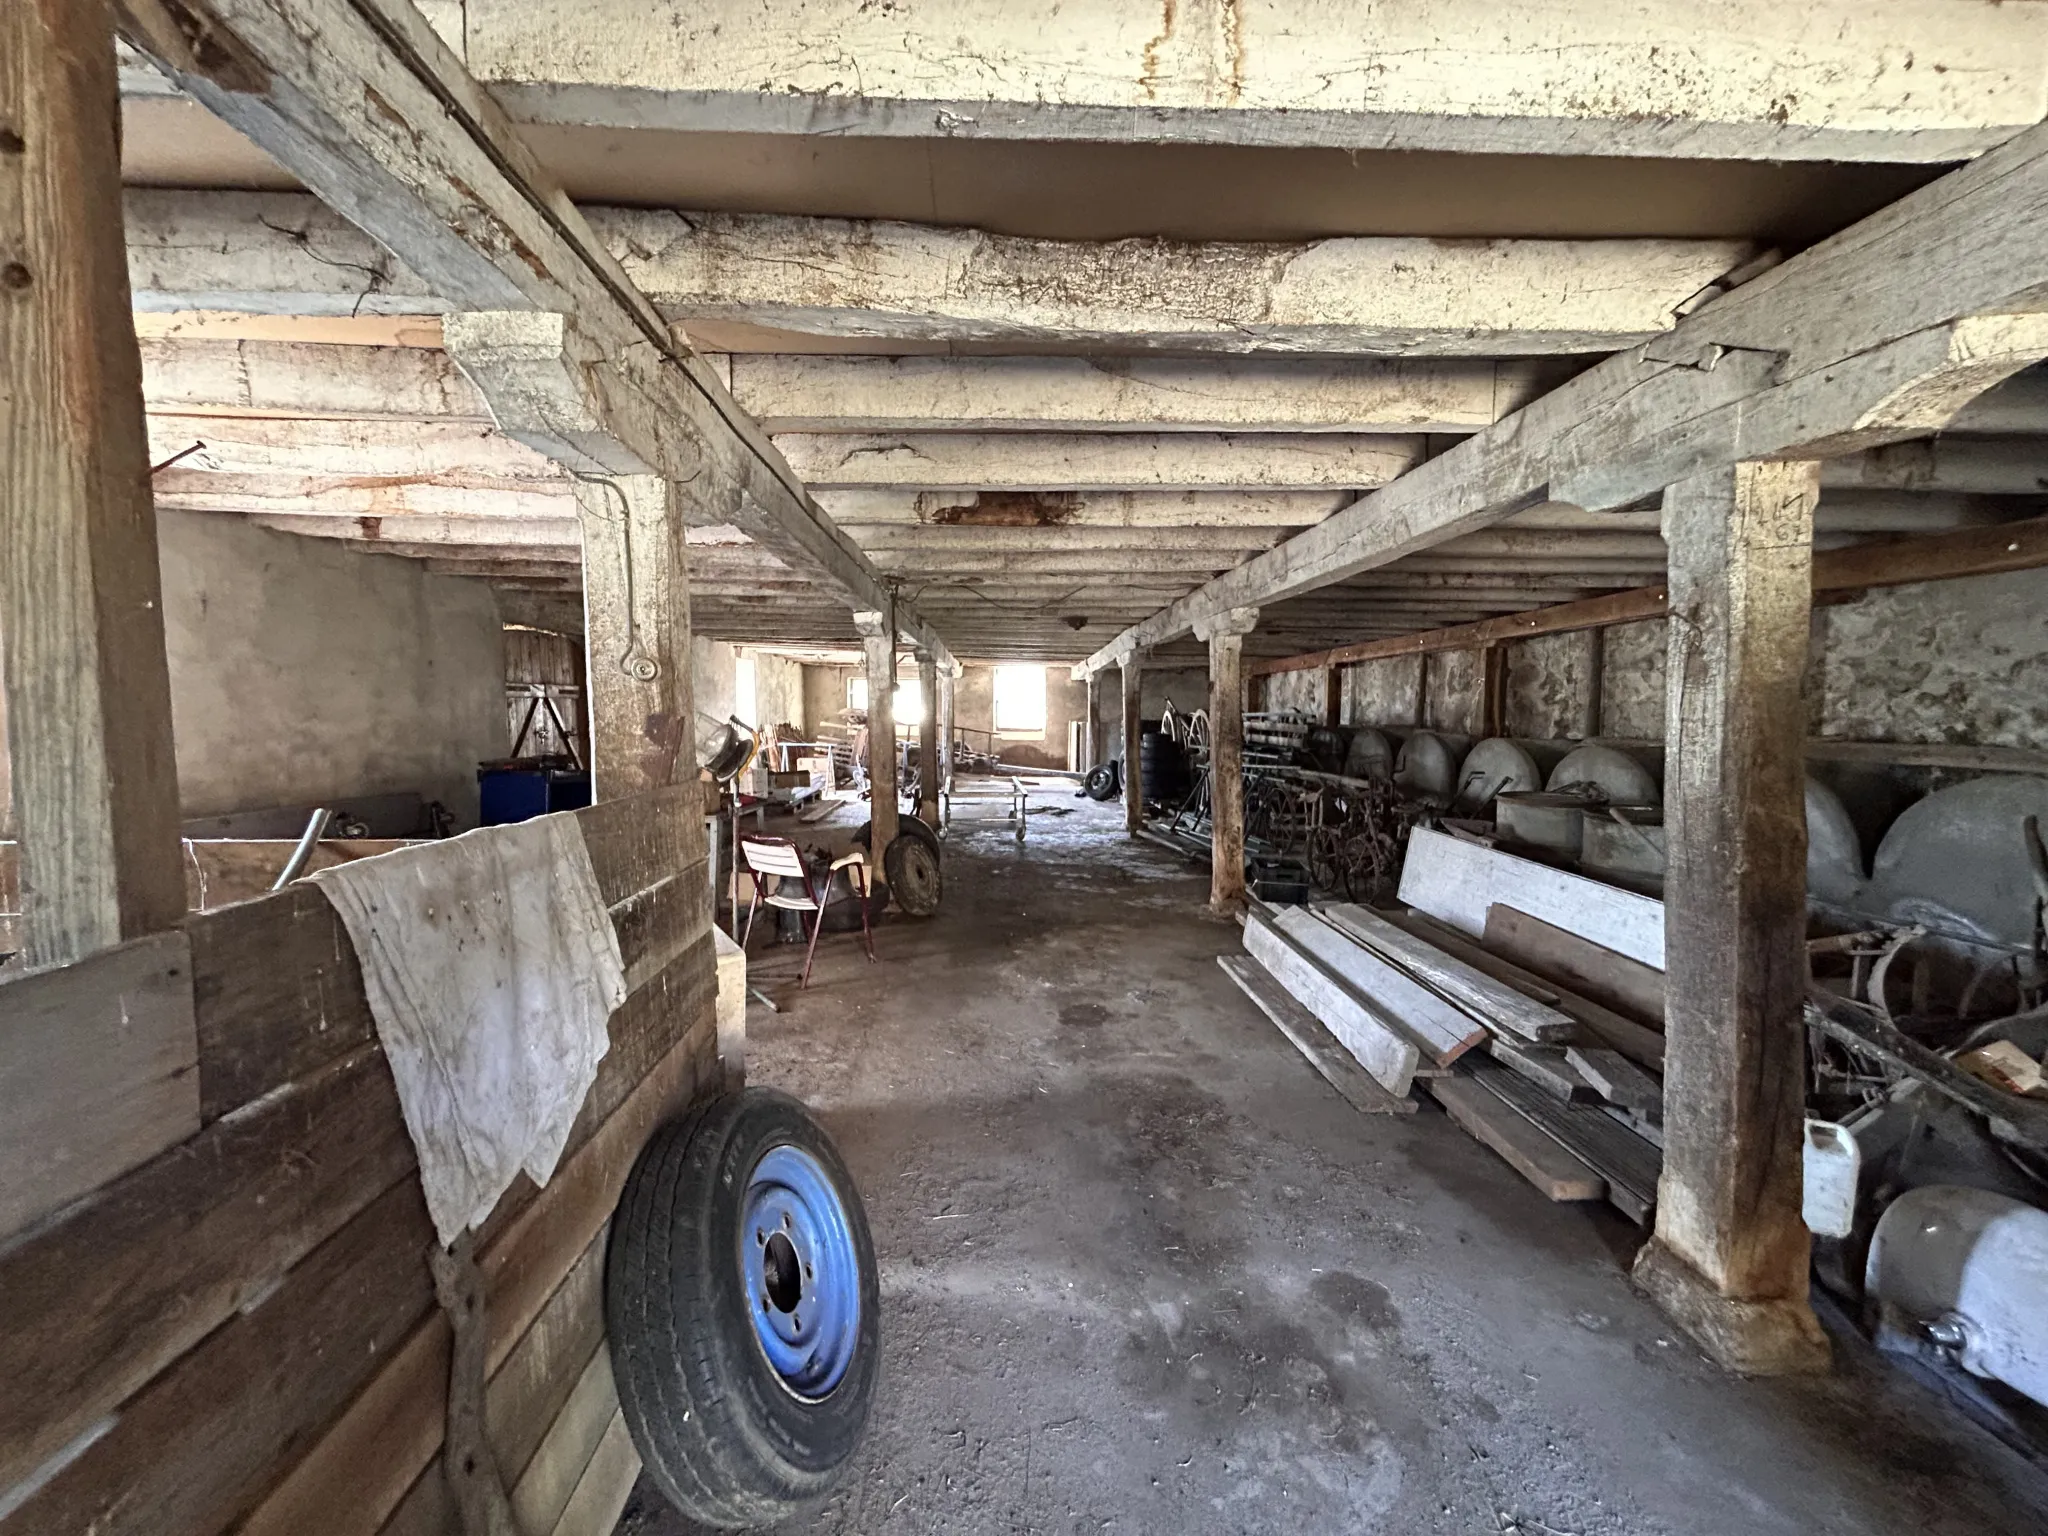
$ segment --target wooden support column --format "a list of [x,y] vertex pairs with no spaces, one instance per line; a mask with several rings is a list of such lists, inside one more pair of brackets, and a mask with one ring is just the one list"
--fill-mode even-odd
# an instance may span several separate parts
[[953,785],[957,715],[957,682],[964,669],[958,661],[948,661],[940,666],[938,679],[940,721],[939,748],[941,764],[941,785],[949,793]]
[[59,963],[179,923],[186,908],[157,544],[122,218],[112,13],[104,0],[12,1],[0,8],[0,519],[0,596],[12,788],[20,839],[24,949],[29,965]]
[[917,658],[923,708],[919,734],[920,766],[918,816],[935,829],[940,823],[939,797],[941,779],[940,754],[940,709],[937,661],[928,652],[920,651]]
[[1212,909],[1222,912],[1240,910],[1245,900],[1244,802],[1242,772],[1244,685],[1242,666],[1243,638],[1257,626],[1258,609],[1239,607],[1202,621],[1195,633],[1209,645],[1210,800],[1212,825]]
[[1503,736],[1505,732],[1506,702],[1506,650],[1500,644],[1490,644],[1481,649],[1482,690],[1481,735],[1488,738]]
[[1123,740],[1122,778],[1127,832],[1135,834],[1142,828],[1144,816],[1141,752],[1141,694],[1142,654],[1130,651],[1120,659],[1121,691],[1121,716]]
[[1082,758],[1079,767],[1085,773],[1100,763],[1101,724],[1100,719],[1101,695],[1101,673],[1089,672],[1085,679],[1085,704]]
[[1342,669],[1332,665],[1324,670],[1325,699],[1324,704],[1324,722],[1327,727],[1335,728],[1343,724]]
[[1806,910],[1802,684],[1810,617],[1812,516],[1820,477],[1815,463],[1745,463],[1680,482],[1666,491],[1664,521],[1670,548],[1666,819],[1670,864],[1666,887],[1667,996],[1665,1149],[1655,1234],[1636,1260],[1634,1279],[1721,1364],[1734,1371],[1763,1374],[1825,1369],[1829,1350],[1808,1302],[1810,1237],[1801,1220]]
[[594,797],[608,801],[696,778],[683,488],[656,475],[585,477],[573,482],[583,530],[583,565],[590,758]]
[[898,830],[899,808],[893,697],[896,681],[896,634],[889,615],[880,611],[856,612],[854,621],[863,639],[868,687],[868,767],[871,801],[870,856],[877,871]]
[[1584,693],[1581,698],[1577,732],[1580,739],[1590,740],[1601,736],[1604,720],[1604,691],[1605,629],[1592,628],[1578,632],[1583,650]]

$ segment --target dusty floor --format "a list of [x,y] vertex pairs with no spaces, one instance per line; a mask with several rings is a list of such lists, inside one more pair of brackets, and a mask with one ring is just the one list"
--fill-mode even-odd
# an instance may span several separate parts
[[[1026,847],[986,830],[958,837],[948,855],[946,911],[928,923],[893,920],[878,936],[882,967],[869,971],[854,940],[827,937],[812,990],[783,1015],[750,1010],[750,1080],[796,1091],[817,1108],[860,1178],[881,1258],[886,1376],[867,1444],[843,1492],[789,1529],[810,1532],[1457,1532],[1548,1536],[2010,1532],[2048,1525],[2048,1481],[1849,1342],[1834,1378],[1803,1384],[1733,1382],[1705,1363],[1625,1282],[1637,1230],[1604,1209],[1551,1205],[1440,1115],[1361,1117],[1325,1086],[1214,964],[1238,930],[1203,913],[1207,877],[1120,833],[1120,808],[1054,798],[1075,814],[1034,817]],[[632,1536],[676,1536],[688,1530],[643,1482],[619,1528]],[[762,954],[757,972],[795,974],[785,949]]]

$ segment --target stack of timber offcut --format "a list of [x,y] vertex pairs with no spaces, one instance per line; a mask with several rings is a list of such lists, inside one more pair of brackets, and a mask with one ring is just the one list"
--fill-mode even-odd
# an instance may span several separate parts
[[[1369,1113],[1412,1111],[1418,1080],[1456,1123],[1498,1154],[1553,1201],[1607,1201],[1639,1224],[1650,1220],[1661,1165],[1662,971],[1571,931],[1569,910],[1547,907],[1555,923],[1538,920],[1503,901],[1487,899],[1469,919],[1476,935],[1418,908],[1378,912],[1351,904],[1282,908],[1254,904],[1245,924],[1244,956],[1222,956],[1220,964],[1341,1094]],[[1639,952],[1648,953],[1649,914],[1631,911]],[[1513,870],[1501,870],[1499,895],[1514,896]],[[1415,890],[1428,901],[1431,871],[1425,866]]]

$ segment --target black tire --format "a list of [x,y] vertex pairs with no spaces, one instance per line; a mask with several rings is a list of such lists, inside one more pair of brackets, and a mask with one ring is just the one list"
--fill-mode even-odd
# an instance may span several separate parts
[[884,852],[883,863],[888,887],[900,911],[912,917],[930,917],[939,910],[943,892],[942,864],[935,840],[899,835]]
[[[927,843],[936,854],[941,851],[942,843],[938,832],[919,817],[904,815],[899,817],[898,836],[915,836]],[[851,842],[864,849],[872,849],[872,820],[861,825],[852,835]]]
[[1084,782],[1085,794],[1094,801],[1105,802],[1116,797],[1119,789],[1118,763],[1110,761],[1098,765],[1090,770]]
[[[613,1218],[607,1256],[605,1307],[612,1363],[626,1423],[651,1480],[678,1510],[703,1525],[736,1531],[776,1523],[802,1511],[833,1491],[863,1437],[879,1373],[879,1294],[872,1239],[857,1189],[834,1145],[797,1099],[755,1088],[712,1100],[657,1130],[636,1160]],[[749,1175],[765,1153],[791,1145],[821,1165],[845,1213],[859,1272],[859,1315],[852,1357],[837,1385],[815,1400],[798,1396],[773,1369],[757,1337],[739,1256]]]

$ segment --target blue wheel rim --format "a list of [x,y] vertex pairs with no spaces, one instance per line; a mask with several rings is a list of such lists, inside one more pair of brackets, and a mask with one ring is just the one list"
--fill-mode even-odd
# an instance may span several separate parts
[[814,1400],[830,1394],[844,1378],[859,1344],[861,1298],[859,1258],[845,1207],[823,1165],[809,1153],[791,1144],[765,1152],[748,1176],[739,1241],[739,1261],[747,1306],[757,1340],[768,1362],[786,1388],[799,1397]]

